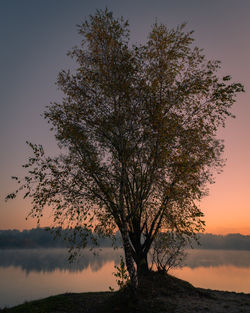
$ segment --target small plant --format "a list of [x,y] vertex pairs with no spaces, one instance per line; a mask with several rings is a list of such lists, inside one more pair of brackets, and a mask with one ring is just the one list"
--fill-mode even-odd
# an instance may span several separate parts
[[[114,268],[116,269],[116,272],[113,272],[113,275],[117,278],[116,281],[117,284],[120,290],[127,286],[129,283],[130,282],[128,273],[124,260],[122,256],[120,256],[120,264],[116,266],[115,264]],[[109,287],[110,291],[114,291],[115,290],[111,287]]]

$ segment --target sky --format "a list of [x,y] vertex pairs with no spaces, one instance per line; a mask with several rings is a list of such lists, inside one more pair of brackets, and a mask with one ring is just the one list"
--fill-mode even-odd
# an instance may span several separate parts
[[[1,40],[0,59],[0,147],[0,229],[28,229],[36,226],[35,220],[25,219],[31,206],[30,201],[20,197],[6,203],[3,198],[17,187],[10,177],[24,174],[22,166],[30,154],[26,141],[42,144],[48,154],[56,154],[56,143],[47,123],[41,115],[49,103],[60,99],[61,95],[54,84],[59,70],[71,68],[72,64],[66,54],[74,45],[79,45],[81,39],[75,26],[85,20],[89,14],[94,14],[96,9],[102,9],[106,7],[114,12],[115,16],[123,16],[129,20],[130,24],[132,42],[144,43],[151,26],[156,20],[172,28],[187,21],[187,30],[194,30],[195,45],[204,49],[204,53],[208,59],[217,59],[222,61],[221,75],[230,74],[235,82],[240,82],[244,84],[246,92],[238,97],[233,109],[236,119],[229,119],[226,124],[226,128],[219,130],[218,137],[225,140],[225,149],[224,156],[227,160],[223,173],[217,176],[214,184],[209,186],[210,194],[200,202],[200,207],[205,214],[206,231],[218,234],[237,233],[250,234],[250,112],[249,97],[250,75],[250,0],[212,0],[208,1],[192,0],[125,0],[98,1],[94,0],[0,0],[0,36]],[[47,226],[49,219],[45,218],[39,226]]]

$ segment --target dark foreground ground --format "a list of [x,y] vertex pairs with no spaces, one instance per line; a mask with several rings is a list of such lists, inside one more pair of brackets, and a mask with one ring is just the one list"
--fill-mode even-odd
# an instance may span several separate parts
[[98,292],[71,294],[71,293],[59,295],[36,301],[32,301],[12,308],[0,310],[1,313],[198,313],[202,312],[221,313],[250,313],[250,294],[208,290],[194,287],[189,283],[173,277],[169,275],[164,275],[157,273],[152,273],[142,281],[139,287],[136,301],[132,299],[128,290],[116,292]]

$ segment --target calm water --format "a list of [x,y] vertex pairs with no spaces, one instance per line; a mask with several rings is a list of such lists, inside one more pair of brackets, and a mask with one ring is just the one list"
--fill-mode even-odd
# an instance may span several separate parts
[[[92,252],[87,251],[73,264],[69,264],[67,260],[68,256],[66,249],[8,250],[0,250],[0,307],[11,306],[22,303],[25,301],[36,299],[67,292],[104,291],[108,290],[109,286],[116,287],[115,279],[112,273],[114,270],[114,265],[119,263],[122,251],[109,248],[105,248],[95,257]],[[190,250],[187,257],[183,268],[172,270],[170,273],[178,277],[191,282],[194,286],[206,288],[250,293],[250,251],[201,250]]]

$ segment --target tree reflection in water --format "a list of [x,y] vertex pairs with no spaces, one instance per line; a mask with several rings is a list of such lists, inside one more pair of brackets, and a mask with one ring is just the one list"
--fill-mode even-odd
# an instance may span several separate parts
[[73,264],[68,261],[69,254],[67,249],[61,248],[51,249],[20,249],[0,250],[0,267],[8,267],[10,266],[19,267],[28,274],[28,273],[32,271],[39,272],[52,272],[59,269],[63,271],[78,272],[90,267],[93,272],[95,272],[101,269],[106,262],[114,261],[117,265],[120,261],[120,256],[123,253],[121,249],[105,248],[101,250],[95,250],[95,252],[87,250],[82,251],[81,255],[74,260]]
[[[56,270],[75,272],[81,271],[89,267],[94,272],[98,271],[108,262],[113,261],[117,265],[120,261],[120,257],[123,253],[122,249],[104,248],[101,250],[95,250],[96,254],[91,251],[87,250],[82,251],[81,255],[72,263],[68,263],[69,252],[63,248],[52,249],[12,249],[0,250],[0,267],[8,267],[10,266],[19,267],[28,274],[30,272],[52,272]],[[239,267],[250,267],[250,251],[222,250],[195,250],[187,250],[187,257],[184,262],[184,266],[194,269],[200,267],[234,266]]]

